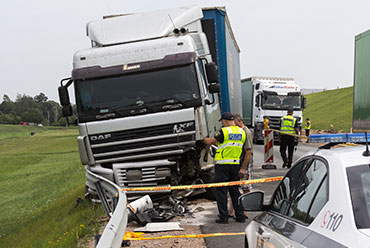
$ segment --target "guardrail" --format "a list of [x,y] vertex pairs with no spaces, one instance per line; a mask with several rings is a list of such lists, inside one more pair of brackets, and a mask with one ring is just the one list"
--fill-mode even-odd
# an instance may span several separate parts
[[120,187],[107,179],[96,174],[86,169],[86,176],[89,181],[93,182],[92,188],[97,191],[102,205],[107,214],[111,217],[103,232],[97,244],[96,248],[105,248],[109,247],[114,248],[122,246],[122,242],[126,229],[128,219],[127,204],[127,200],[126,193],[122,191]]

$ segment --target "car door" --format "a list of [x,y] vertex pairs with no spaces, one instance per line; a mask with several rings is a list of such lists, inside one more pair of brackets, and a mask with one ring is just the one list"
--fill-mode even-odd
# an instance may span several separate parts
[[254,243],[253,247],[295,247],[300,247],[299,242],[291,241],[288,236],[283,234],[289,232],[289,230],[296,230],[295,223],[284,217],[284,213],[286,213],[289,207],[290,200],[295,191],[295,188],[298,183],[300,178],[304,172],[309,160],[310,159],[303,159],[296,164],[286,175],[280,183],[274,193],[270,203],[270,211],[267,211],[255,218],[253,225],[253,234],[255,237],[252,242]]
[[286,175],[277,188],[271,200],[270,206],[270,210],[259,216],[258,221],[261,224],[257,231],[257,247],[302,247],[301,243],[309,236],[312,231],[307,228],[316,216],[319,211],[327,201],[327,166],[324,160],[308,157],[298,162]]

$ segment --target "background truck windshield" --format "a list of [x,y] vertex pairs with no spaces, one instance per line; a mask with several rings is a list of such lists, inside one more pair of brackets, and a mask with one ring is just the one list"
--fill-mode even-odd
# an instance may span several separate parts
[[76,80],[75,86],[77,105],[79,114],[100,113],[108,112],[111,109],[133,108],[136,106],[163,104],[181,103],[186,106],[191,105],[191,101],[197,100],[200,96],[196,71],[194,64],[184,66],[154,71],[140,72],[135,74],[131,74],[106,78],[80,80]]
[[262,98],[262,108],[265,109],[275,110],[276,109],[282,110],[286,110],[289,108],[288,107],[292,106],[294,110],[301,110],[301,96],[297,96],[279,95],[264,95]]

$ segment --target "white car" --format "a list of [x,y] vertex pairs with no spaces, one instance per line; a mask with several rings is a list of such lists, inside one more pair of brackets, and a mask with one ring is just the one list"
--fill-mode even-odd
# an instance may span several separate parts
[[318,149],[301,157],[287,173],[274,192],[268,205],[263,204],[264,193],[260,191],[252,192],[241,196],[240,201],[246,211],[263,211],[246,227],[245,247],[253,248],[266,247],[352,247],[370,247],[370,156],[364,156],[365,146],[324,149]]

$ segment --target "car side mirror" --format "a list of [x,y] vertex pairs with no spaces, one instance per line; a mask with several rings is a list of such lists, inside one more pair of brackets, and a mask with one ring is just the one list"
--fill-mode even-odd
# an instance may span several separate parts
[[220,85],[217,81],[217,83],[213,83],[208,86],[208,89],[211,94],[215,93],[219,93],[220,91]]
[[62,106],[66,106],[70,105],[70,102],[68,90],[66,86],[59,86],[58,89],[60,103]]
[[249,211],[262,211],[263,208],[264,192],[260,191],[253,191],[255,192],[246,193],[239,197],[239,201],[242,206],[243,206],[244,210]]
[[207,63],[205,66],[207,77],[208,82],[210,85],[215,83],[219,83],[218,74],[217,65],[213,62],[209,62],[211,63]]

